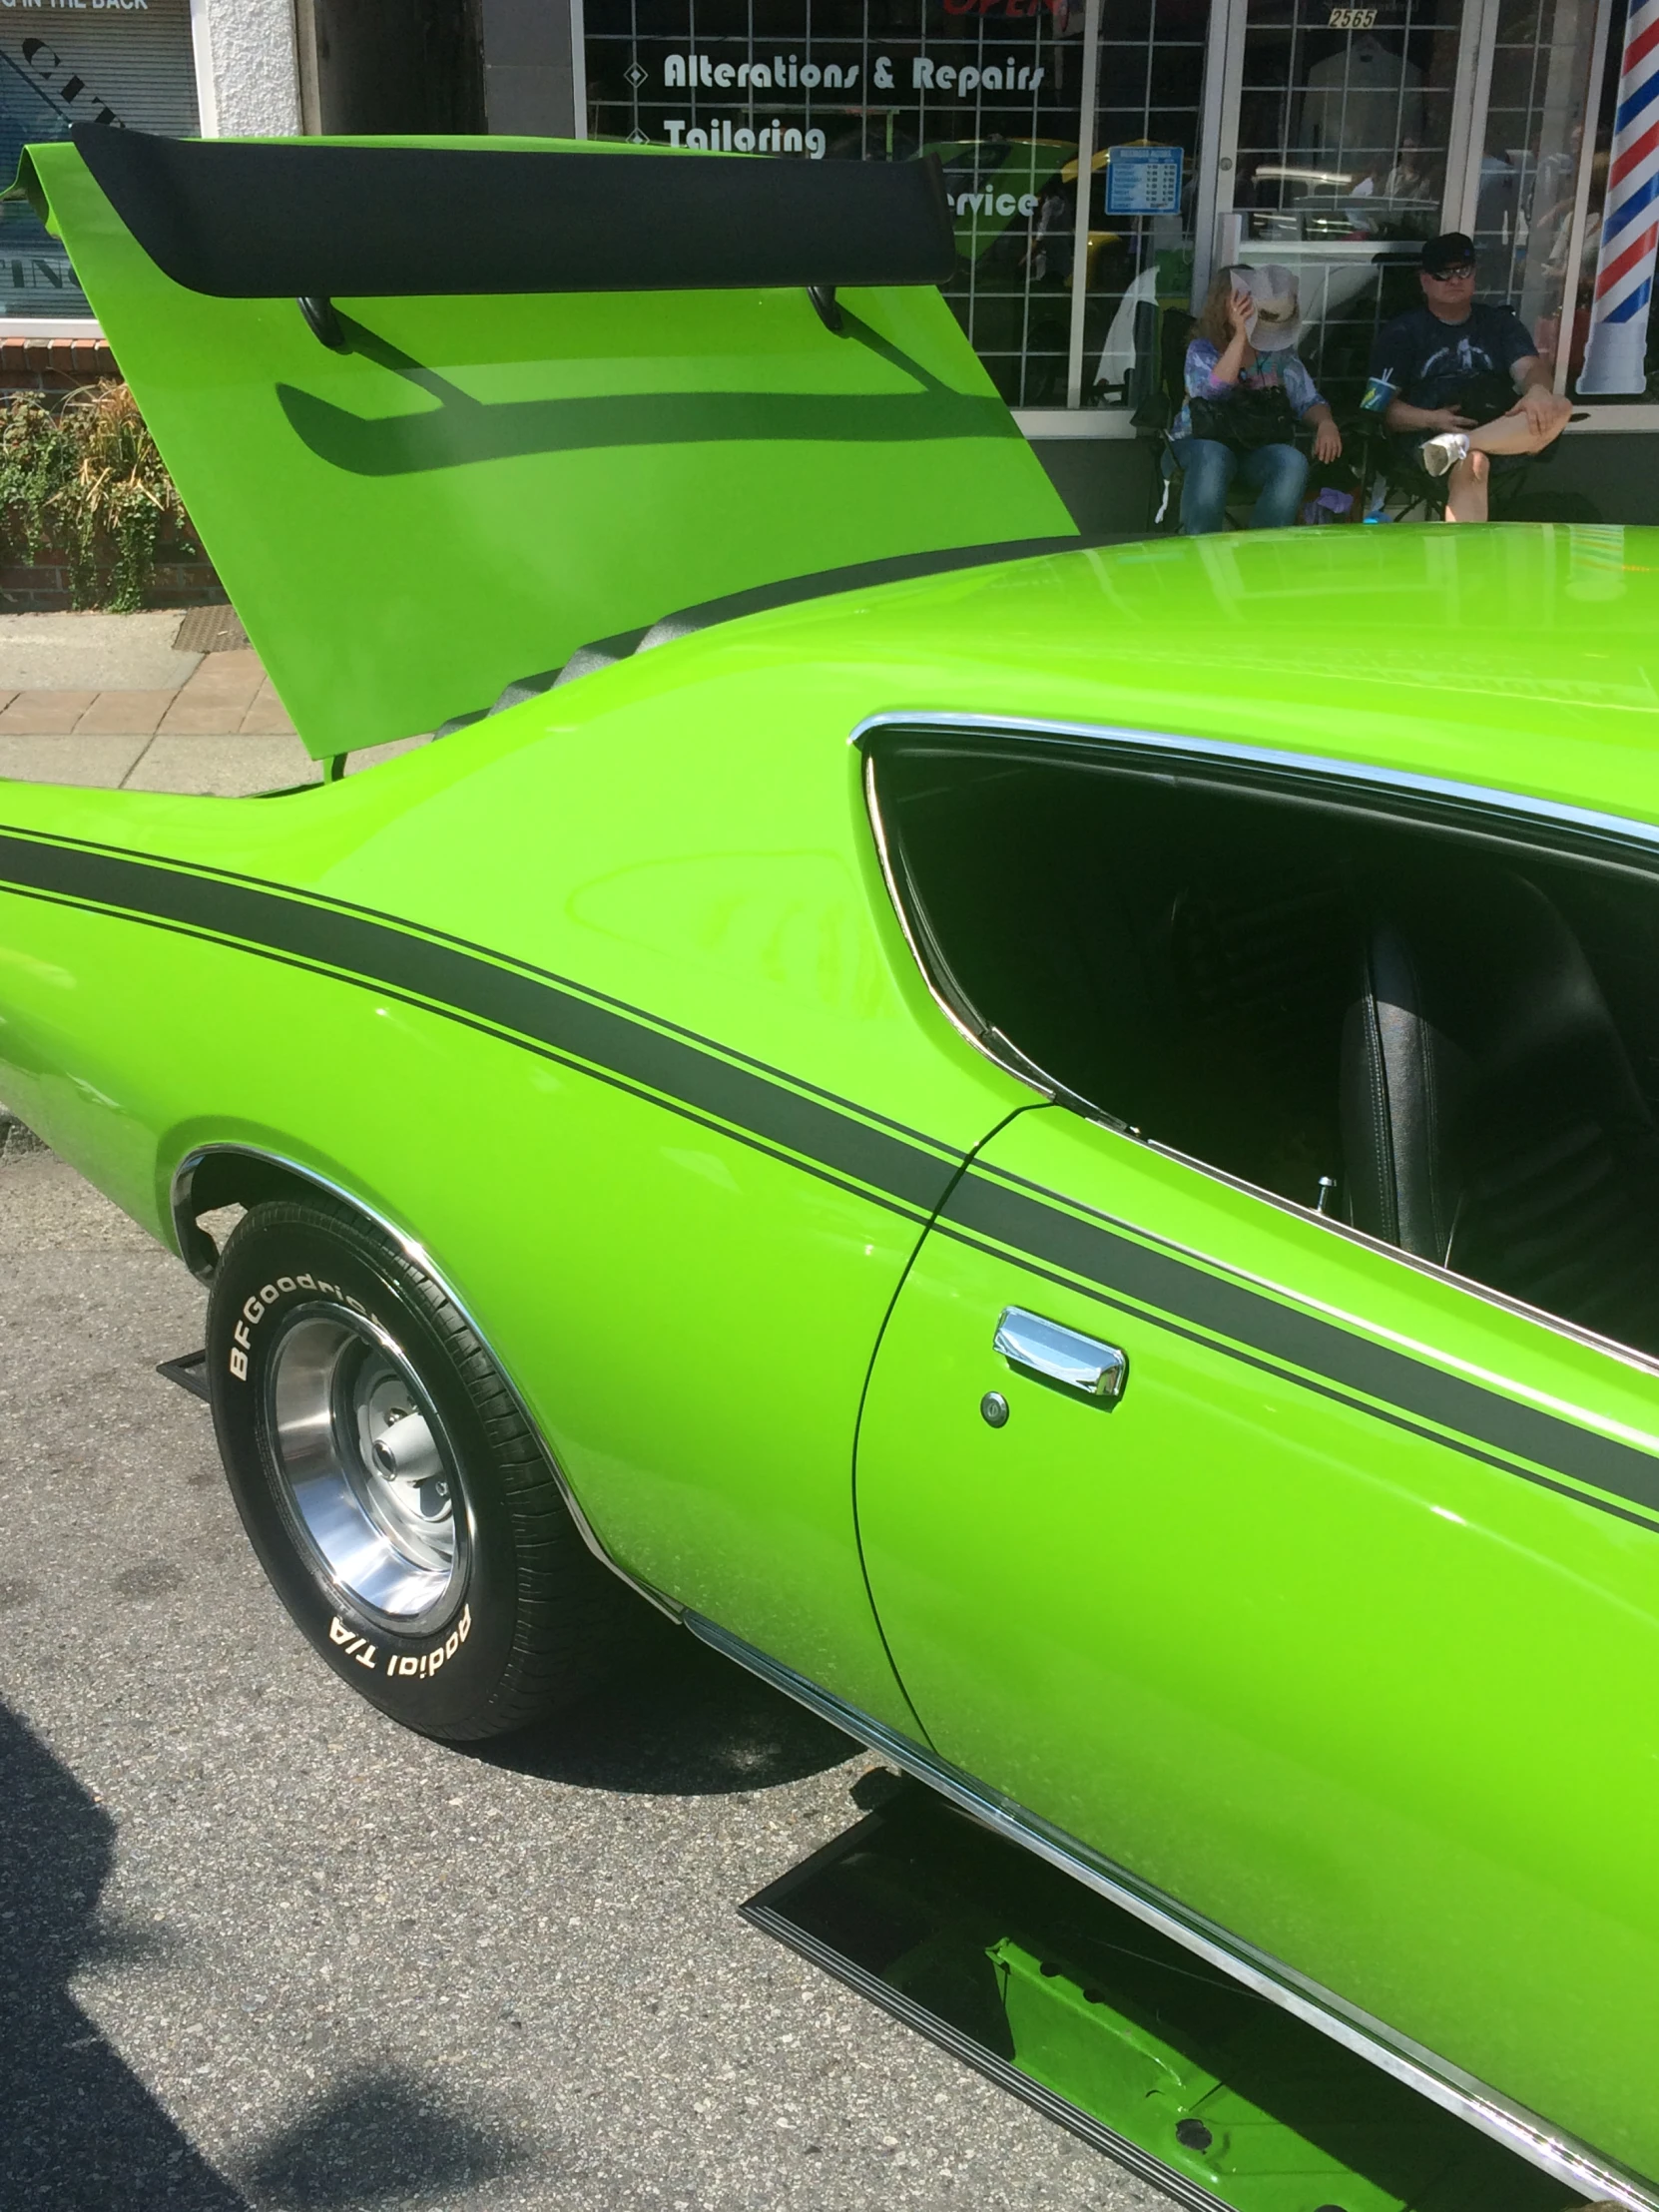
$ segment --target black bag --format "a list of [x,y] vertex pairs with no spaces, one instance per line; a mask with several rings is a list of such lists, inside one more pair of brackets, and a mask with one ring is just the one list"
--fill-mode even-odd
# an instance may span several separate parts
[[1281,384],[1251,385],[1240,383],[1226,400],[1194,394],[1189,400],[1191,435],[1225,444],[1237,452],[1250,452],[1270,445],[1294,443],[1296,423],[1288,394]]
[[1477,425],[1486,423],[1507,414],[1515,405],[1518,395],[1512,377],[1502,370],[1478,371],[1448,404]]

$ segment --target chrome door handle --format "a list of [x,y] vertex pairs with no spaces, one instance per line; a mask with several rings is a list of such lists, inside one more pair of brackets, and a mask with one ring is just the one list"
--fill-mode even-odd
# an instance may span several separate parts
[[1022,1309],[1010,1308],[1001,1313],[992,1348],[1018,1370],[1059,1384],[1095,1402],[1111,1407],[1122,1395],[1127,1382],[1128,1362],[1126,1352]]

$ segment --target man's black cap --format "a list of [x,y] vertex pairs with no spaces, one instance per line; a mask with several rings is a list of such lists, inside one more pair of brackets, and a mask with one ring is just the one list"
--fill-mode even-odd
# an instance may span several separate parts
[[1473,241],[1468,235],[1454,232],[1438,236],[1426,242],[1421,249],[1420,269],[1433,276],[1443,276],[1448,270],[1472,265],[1476,259]]

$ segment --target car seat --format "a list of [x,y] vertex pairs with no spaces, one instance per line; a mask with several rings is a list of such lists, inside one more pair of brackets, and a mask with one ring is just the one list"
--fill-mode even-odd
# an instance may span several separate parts
[[1363,935],[1358,986],[1344,1020],[1341,1101],[1347,1211],[1353,1225],[1412,1254],[1632,1346],[1659,1352],[1659,1131],[1584,950],[1555,905],[1536,885],[1511,871],[1459,871],[1456,883],[1395,887],[1379,898]]

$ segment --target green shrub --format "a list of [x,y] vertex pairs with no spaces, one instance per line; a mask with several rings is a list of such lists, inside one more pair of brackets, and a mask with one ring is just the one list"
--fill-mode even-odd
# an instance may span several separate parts
[[143,608],[153,575],[157,545],[164,519],[182,528],[188,519],[160,455],[125,382],[105,380],[72,393],[54,410],[39,394],[18,391],[0,400],[0,540],[7,552],[34,561],[44,548],[61,549],[69,569],[74,605],[128,613]]

